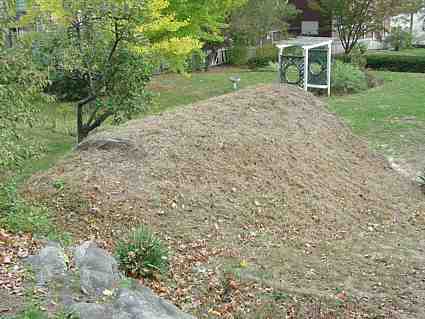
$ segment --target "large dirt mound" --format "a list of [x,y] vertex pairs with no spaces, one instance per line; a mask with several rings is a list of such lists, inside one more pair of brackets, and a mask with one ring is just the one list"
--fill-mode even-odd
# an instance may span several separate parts
[[[43,175],[33,178],[28,190],[35,196],[42,197],[57,210],[57,222],[81,238],[91,234],[113,240],[127,228],[143,222],[151,226],[171,245],[176,253],[175,273],[189,271],[195,263],[198,267],[200,261],[184,258],[197,249],[211,253],[201,260],[203,266],[214,270],[244,262],[241,273],[252,281],[260,279],[264,285],[298,294],[329,296],[337,289],[345,290],[349,295],[360,298],[367,304],[390,307],[413,318],[425,308],[424,283],[420,278],[424,258],[423,223],[419,205],[421,195],[415,186],[392,170],[383,157],[371,153],[366,143],[358,138],[317,99],[295,88],[263,86],[216,98],[171,112],[128,123],[125,127],[92,136],[87,144],[54,169]],[[202,280],[186,274],[193,282],[185,293],[199,295],[203,301]],[[62,180],[66,193],[54,186],[56,180]]]

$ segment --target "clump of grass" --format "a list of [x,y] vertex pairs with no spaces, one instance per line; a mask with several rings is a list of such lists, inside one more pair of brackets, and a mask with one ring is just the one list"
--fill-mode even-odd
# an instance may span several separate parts
[[46,312],[41,310],[39,306],[36,304],[29,304],[24,311],[17,315],[13,317],[2,317],[0,316],[1,319],[46,319],[50,318],[55,319],[80,319],[75,314],[62,311],[55,313],[53,317],[49,316]]
[[26,310],[25,310],[20,314],[13,318],[16,319],[46,319],[47,317],[47,315],[39,309],[40,308],[34,305],[30,305],[32,306],[28,306]]
[[134,231],[125,239],[119,242],[118,242],[115,253],[122,269],[128,276],[137,278],[144,277],[150,277],[156,273],[165,273],[168,269],[168,258],[169,252],[160,239],[159,239],[149,230],[143,226]]

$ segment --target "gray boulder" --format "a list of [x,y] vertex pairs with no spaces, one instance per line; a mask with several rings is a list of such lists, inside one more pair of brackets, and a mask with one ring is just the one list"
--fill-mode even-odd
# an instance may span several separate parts
[[75,261],[78,268],[85,268],[102,272],[118,273],[118,265],[115,259],[111,256],[104,250],[100,248],[93,242],[86,242],[79,246],[75,250]]
[[67,270],[67,258],[62,247],[58,244],[53,242],[49,242],[46,247],[42,248],[38,255],[33,256],[29,256],[27,260],[30,265],[35,272],[37,285],[39,286],[43,286],[52,281],[62,280],[65,278]]
[[73,253],[75,262],[78,268],[81,264],[86,254],[88,249],[93,247],[97,247],[96,243],[92,241],[87,241],[82,244],[74,248]]
[[118,270],[118,265],[115,259],[106,252],[105,250],[98,248],[96,244],[92,242],[86,242],[76,248],[74,252],[76,264],[80,271],[81,291],[87,295],[101,295],[106,289],[110,290],[117,286],[117,283],[120,278]]
[[117,299],[114,305],[113,319],[125,319],[129,318],[136,319],[194,319],[194,317],[184,313],[176,307],[167,301],[157,296],[148,288],[140,286],[137,290],[123,289],[119,291]]
[[117,284],[119,278],[115,274],[101,271],[91,270],[83,267],[80,271],[81,290],[84,294],[89,295],[100,296],[106,290],[111,290],[115,288]]
[[77,150],[81,150],[85,151],[90,149],[109,150],[115,149],[126,150],[132,149],[136,148],[135,144],[131,140],[127,139],[120,138],[108,137],[94,136],[96,137],[91,137],[82,142],[77,146]]
[[110,305],[104,305],[93,303],[77,303],[72,305],[69,309],[70,312],[75,315],[80,319],[112,319],[112,309]]

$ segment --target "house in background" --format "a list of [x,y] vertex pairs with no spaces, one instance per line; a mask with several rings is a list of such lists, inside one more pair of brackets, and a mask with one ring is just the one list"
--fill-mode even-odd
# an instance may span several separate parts
[[[25,28],[15,27],[13,28],[9,28],[9,29],[6,36],[6,42],[5,42],[7,46],[11,47],[17,38],[22,35],[25,31]],[[16,17],[13,17],[18,21],[24,15],[26,14],[26,0],[16,0]],[[4,1],[0,0],[0,14],[6,14],[6,5]]]
[[300,36],[298,35],[309,36],[333,37],[333,33],[332,22],[329,18],[323,16],[320,12],[315,10],[310,7],[311,0],[289,0],[300,12],[297,18],[290,24],[289,29],[289,33],[293,35]]
[[[415,14],[411,17],[409,14],[405,14],[394,17],[391,20],[391,27],[401,27],[406,30],[410,30],[410,25],[413,21],[412,35],[413,33],[413,44],[420,46],[425,46],[425,10],[423,10]],[[411,22],[411,18],[413,19]]]
[[[289,0],[300,12],[298,18],[291,23],[289,29],[289,33],[294,36],[312,36],[333,38],[333,54],[343,53],[344,51],[334,24],[333,20],[328,17],[323,16],[320,11],[314,10],[311,6],[311,0]],[[365,34],[359,42],[367,45],[368,49],[382,49],[384,45],[383,46],[382,39],[386,36],[382,33],[370,32],[372,33]]]

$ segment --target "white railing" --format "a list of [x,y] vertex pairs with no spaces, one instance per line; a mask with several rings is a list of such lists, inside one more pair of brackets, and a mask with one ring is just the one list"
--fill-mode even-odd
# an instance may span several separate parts
[[[379,50],[384,48],[384,44],[381,42],[371,38],[364,38],[366,39],[361,39],[360,38],[359,43],[365,44],[367,46],[368,50]],[[338,38],[334,38],[332,46],[332,53],[333,55],[337,54],[341,54],[344,53],[344,49],[339,39]]]
[[217,52],[211,53],[214,55],[210,58],[209,59],[209,67],[220,66],[218,65],[223,65],[229,62],[229,54],[230,50],[227,48],[221,48],[216,51]]

